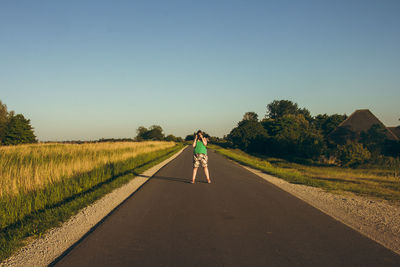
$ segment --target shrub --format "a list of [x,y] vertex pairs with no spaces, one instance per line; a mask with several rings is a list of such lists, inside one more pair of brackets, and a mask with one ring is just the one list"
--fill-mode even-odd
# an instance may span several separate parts
[[344,145],[339,145],[337,150],[336,153],[337,158],[342,166],[347,166],[354,167],[364,163],[370,159],[371,158],[371,154],[368,149],[363,146],[362,144],[355,142],[348,142]]

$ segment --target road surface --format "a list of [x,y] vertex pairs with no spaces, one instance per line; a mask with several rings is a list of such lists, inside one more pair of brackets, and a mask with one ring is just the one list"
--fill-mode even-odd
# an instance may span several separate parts
[[140,189],[129,198],[90,233],[54,263],[57,266],[400,266],[400,256],[371,240],[241,167],[217,154],[209,151],[209,166],[212,184],[207,184],[203,171],[199,170],[196,184],[190,184],[192,168],[192,148],[188,147],[183,153],[163,168]]

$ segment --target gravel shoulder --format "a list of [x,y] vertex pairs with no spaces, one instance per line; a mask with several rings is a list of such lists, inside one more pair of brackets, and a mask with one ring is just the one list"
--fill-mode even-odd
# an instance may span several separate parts
[[61,226],[50,230],[43,236],[30,242],[5,261],[1,262],[0,266],[47,266],[72,246],[94,227],[145,183],[160,169],[178,156],[186,147],[171,157],[147,170],[133,179],[125,185],[113,191],[89,206],[80,211]]
[[313,206],[328,215],[343,223],[398,254],[400,254],[400,204],[378,199],[374,199],[363,197],[348,193],[339,194],[327,192],[322,189],[298,184],[292,184],[284,180],[264,173],[260,171],[240,164],[235,162],[253,173]]

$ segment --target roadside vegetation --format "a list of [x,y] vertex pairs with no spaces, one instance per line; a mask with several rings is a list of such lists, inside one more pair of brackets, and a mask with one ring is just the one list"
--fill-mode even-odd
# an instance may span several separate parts
[[15,249],[23,245],[25,240],[29,237],[39,236],[49,229],[60,224],[81,209],[115,189],[128,182],[138,174],[164,160],[181,149],[184,145],[171,142],[163,142],[149,141],[147,142],[127,142],[76,144],[38,144],[0,147],[0,260],[10,256]]
[[220,154],[244,165],[260,170],[265,173],[281,178],[291,183],[300,184],[322,188],[326,190],[338,193],[343,192],[351,192],[359,195],[384,199],[398,202],[400,199],[400,180],[391,169],[373,167],[365,168],[347,168],[335,166],[326,166],[308,165],[291,162],[283,159],[263,156],[254,156],[237,149],[231,149],[225,148],[215,145],[210,145],[210,147]]
[[[300,162],[310,164],[329,164],[346,167],[356,168],[367,164],[385,168],[390,166],[398,171],[400,167],[399,163],[400,151],[400,138],[393,135],[379,120],[372,118],[373,114],[366,111],[370,116],[356,122],[355,128],[361,128],[365,125],[374,124],[369,127],[365,127],[362,131],[354,132],[352,128],[340,125],[347,119],[347,114],[335,114],[331,115],[323,114],[312,116],[306,108],[300,108],[297,104],[287,100],[276,100],[267,105],[265,117],[260,120],[255,112],[246,112],[240,122],[222,139],[214,138],[210,139],[211,142],[229,148],[237,148],[245,152],[270,157],[282,158],[292,162]],[[400,127],[393,127],[400,131]],[[387,138],[392,134],[392,139]]]

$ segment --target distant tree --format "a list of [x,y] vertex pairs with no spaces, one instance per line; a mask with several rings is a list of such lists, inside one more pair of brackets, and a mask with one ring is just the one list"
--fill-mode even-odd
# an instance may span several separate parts
[[177,137],[171,134],[167,136],[166,135],[165,140],[168,141],[179,142],[183,142],[183,139],[181,137]]
[[287,114],[278,119],[264,119],[261,123],[268,133],[270,137],[269,151],[277,156],[288,157],[293,156],[309,158],[318,158],[325,149],[325,145],[323,137],[319,131],[305,118],[303,114],[299,114],[295,115],[291,114]]
[[323,143],[323,139],[321,135],[316,131],[305,117],[301,113],[296,115],[286,115],[282,117],[279,121],[280,131],[276,134],[275,138],[287,146],[287,152],[288,152],[301,157],[314,158],[318,157],[321,153],[324,147]]
[[7,145],[11,145],[31,143],[37,143],[36,137],[34,134],[32,126],[30,124],[30,120],[25,118],[21,113],[16,115],[12,114],[8,122],[3,144]]
[[325,114],[318,114],[314,119],[314,123],[317,129],[321,130],[322,134],[326,136],[338,127],[338,125],[346,119],[347,119],[347,115],[346,114],[342,115],[338,114],[329,115]]
[[279,119],[283,117],[285,115],[289,115],[289,114],[293,115],[302,114],[306,119],[310,121],[312,118],[309,111],[305,108],[301,109],[298,106],[298,104],[288,100],[274,100],[274,101],[267,105],[267,112],[266,117],[272,119]]
[[256,121],[258,121],[258,115],[254,112],[246,112],[243,117],[243,120]]
[[252,120],[243,120],[237,124],[239,125],[230,131],[227,137],[228,141],[232,142],[233,145],[243,150],[251,152],[261,152],[261,150],[264,150],[264,146],[262,144],[264,140],[268,137],[268,133],[262,126],[259,122]]
[[184,140],[186,141],[190,141],[194,140],[194,134],[190,134],[186,136]]
[[101,138],[98,140],[92,142],[94,142],[98,143],[107,142],[130,142],[135,141],[131,138]]
[[8,117],[9,115],[7,110],[7,106],[0,101],[0,145],[3,141],[6,133],[8,121],[9,118]]
[[162,127],[158,125],[152,125],[149,129],[145,128],[146,127],[140,126],[137,130],[137,134],[136,139],[137,141],[148,140],[164,140],[165,137],[163,131]]
[[176,139],[176,137],[174,135],[170,134],[171,135],[167,135],[165,138],[166,141],[173,141],[173,143]]
[[274,136],[278,134],[281,129],[281,127],[279,121],[277,120],[272,119],[268,118],[264,118],[264,119],[260,121],[261,125],[265,128],[270,136]]
[[178,142],[178,138],[175,136],[171,134],[169,134],[169,135],[165,137],[166,142],[167,141]]
[[162,127],[158,125],[152,125],[149,129],[149,130],[146,135],[147,137],[147,139],[154,140],[163,140],[165,138]]
[[142,126],[138,127],[138,128],[136,132],[137,132],[136,140],[139,141],[145,140],[145,134],[147,133],[148,129]]

